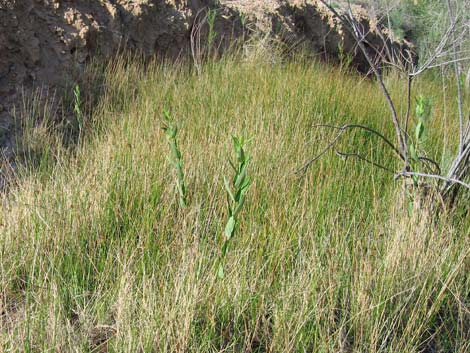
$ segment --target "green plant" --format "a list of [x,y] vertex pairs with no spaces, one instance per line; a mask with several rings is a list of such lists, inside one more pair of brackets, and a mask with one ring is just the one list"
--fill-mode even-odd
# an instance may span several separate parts
[[[352,123],[336,126],[325,124],[316,125],[316,127],[325,127],[339,131],[336,137],[319,153],[305,163],[297,172],[303,172],[329,150],[333,148],[345,133],[354,130],[361,130],[373,135],[387,145],[402,165],[396,172],[382,164],[369,159],[356,152],[348,153],[336,151],[341,157],[354,157],[394,174],[394,180],[403,177],[412,179],[416,186],[418,177],[434,180],[437,187],[433,191],[436,197],[432,199],[447,204],[450,208],[454,207],[457,194],[464,195],[464,192],[458,192],[463,187],[469,191],[470,187],[467,181],[470,176],[470,124],[464,119],[463,100],[460,77],[459,57],[462,53],[457,47],[454,31],[449,31],[442,37],[441,44],[435,49],[432,58],[418,67],[412,62],[412,58],[395,60],[395,54],[388,54],[389,60],[398,62],[397,66],[407,77],[407,90],[406,99],[401,102],[392,97],[384,79],[383,73],[368,51],[361,33],[361,24],[354,16],[350,6],[339,12],[329,5],[325,0],[320,0],[345,27],[366,59],[390,110],[391,121],[395,131],[395,141],[389,139],[382,132],[367,125]],[[411,140],[408,128],[411,107],[412,85],[416,78],[424,72],[436,67],[444,68],[450,64],[454,64],[457,93],[457,102],[459,147],[448,170],[445,174],[438,162],[426,156],[419,156],[416,149],[425,140],[425,122],[430,114],[430,102],[423,97],[418,98],[416,112],[418,120],[415,130],[416,141]],[[437,62],[434,60],[443,53],[443,48],[448,41],[453,60],[445,62]],[[454,10],[450,0],[447,0],[448,13],[452,27],[456,24]],[[428,166],[430,172],[423,172],[418,162],[422,162]],[[397,109],[401,103],[406,105],[407,109],[403,109],[403,114]],[[429,183],[423,183],[425,194]]]
[[[431,99],[420,94],[416,99],[415,114],[416,120],[414,141],[410,138],[409,146],[410,162],[413,171],[419,171],[423,170],[423,167],[428,167],[431,160],[425,157],[426,153],[424,146],[423,147],[428,135],[427,126],[431,117],[432,103]],[[416,199],[414,193],[407,190],[406,194],[408,198],[408,211],[411,215],[413,208],[413,204]],[[412,184],[415,188],[419,186],[419,179],[417,175],[411,175]]]
[[429,119],[431,115],[431,110],[432,106],[431,99],[420,94],[416,99],[416,103],[415,114],[417,120],[415,128],[415,138],[414,143],[410,143],[410,155],[411,159],[415,162],[420,162],[420,158],[418,155],[418,153],[426,139],[427,132],[426,127]]
[[240,15],[240,21],[243,31],[246,29],[247,23],[247,19],[246,14],[245,16],[242,12]]
[[181,208],[185,208],[187,205],[187,189],[185,180],[184,176],[182,154],[178,146],[177,142],[177,138],[178,127],[167,110],[163,110],[164,119],[162,127],[165,133],[168,144],[170,150],[170,154],[167,158],[168,160],[173,166],[176,172],[176,176],[175,181],[178,197],[179,204]]
[[83,127],[83,119],[82,102],[80,86],[77,83],[74,87],[74,96],[73,109],[77,120],[79,136],[81,135]]
[[343,41],[338,44],[338,54],[340,69],[342,71],[346,71],[350,68],[353,58],[351,54],[352,53],[346,52],[345,53]]
[[[361,79],[355,74],[340,75],[338,69],[303,56],[272,63],[259,56],[245,62],[236,53],[205,67],[199,75],[192,74],[190,63],[127,60],[118,65],[113,60],[105,71],[107,94],[101,96],[93,114],[103,122],[100,133],[85,139],[74,153],[58,152],[59,163],[16,179],[1,208],[0,276],[1,298],[0,351],[88,352],[106,349],[116,352],[164,352],[176,347],[183,352],[303,352],[306,346],[313,352],[352,352],[410,353],[430,349],[444,352],[467,353],[469,344],[467,305],[470,221],[463,202],[455,218],[442,213],[437,217],[415,211],[410,219],[402,210],[396,185],[385,170],[354,162],[345,164],[331,152],[301,181],[294,180],[290,172],[333,135],[309,132],[320,116],[332,124],[343,124],[346,116],[354,116],[357,123],[383,127],[386,136],[393,134],[393,124],[384,124],[384,100],[374,81]],[[234,160],[230,132],[243,126],[243,136],[257,136],[246,148],[252,158],[246,173],[257,182],[249,187],[236,231],[225,259],[225,278],[218,279],[217,268],[227,211],[223,175],[232,180],[231,166],[221,167],[229,153]],[[188,183],[188,207],[180,212],[184,219],[175,220],[176,195],[173,179],[175,172],[164,157],[169,152],[161,124],[161,102],[179,125],[178,142],[183,153],[185,177]],[[433,156],[443,149],[444,103],[455,101],[455,89],[442,96],[440,85],[423,75],[415,81],[423,95],[433,97],[432,119],[427,124],[426,150]],[[354,147],[391,167],[396,161],[390,151],[364,133],[352,133],[341,147]],[[402,85],[390,84],[393,97],[404,94]],[[411,131],[411,140],[415,130],[415,101],[413,97]],[[445,130],[453,144],[455,150],[457,136],[450,127]],[[40,111],[28,110],[35,129]],[[48,142],[41,133],[36,141]],[[155,128],[161,140],[156,143]]]
[[246,192],[251,182],[250,178],[247,175],[247,167],[250,159],[247,155],[244,148],[245,143],[244,139],[240,137],[232,136],[236,158],[234,163],[230,158],[229,160],[230,165],[235,173],[230,184],[226,177],[224,177],[224,183],[227,195],[227,207],[228,219],[225,226],[223,235],[224,239],[218,270],[218,276],[222,279],[224,276],[223,260],[227,252],[229,243],[233,236],[238,225],[238,215],[244,204]]
[[207,22],[209,27],[208,40],[208,47],[210,51],[210,49],[214,43],[217,34],[215,30],[215,22],[217,14],[217,10],[215,9],[209,9],[207,15]]

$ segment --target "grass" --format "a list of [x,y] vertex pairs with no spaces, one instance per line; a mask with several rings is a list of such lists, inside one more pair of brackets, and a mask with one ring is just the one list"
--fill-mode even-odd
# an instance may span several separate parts
[[[41,148],[41,139],[34,139],[35,162],[20,168],[20,176],[4,199],[0,214],[0,352],[242,352],[468,352],[470,348],[469,278],[469,220],[443,214],[437,219],[424,208],[408,215],[400,186],[388,173],[354,160],[343,161],[331,152],[300,177],[292,172],[325,145],[335,132],[312,127],[318,123],[342,124],[351,120],[372,125],[393,135],[385,103],[374,82],[301,58],[274,64],[227,57],[204,66],[199,76],[184,64],[156,63],[145,65],[119,60],[109,65],[101,78],[104,88],[93,113],[84,123],[80,139],[73,151],[51,137]],[[249,136],[250,163],[247,171],[252,181],[236,231],[224,260],[224,278],[217,278],[217,267],[227,215],[223,176],[233,172],[226,159],[232,152],[232,135]],[[166,158],[169,151],[160,122],[162,110],[169,109],[179,128],[178,141],[183,157],[189,204],[181,213],[174,191],[174,168]],[[434,97],[434,119],[430,122],[428,144],[431,154],[439,156],[443,134],[447,134],[451,149],[456,147],[450,127],[441,119],[444,100],[439,85],[427,80],[420,82],[418,92]],[[359,150],[386,164],[395,163],[390,151],[366,134],[359,132],[348,135],[341,146],[346,150]],[[24,143],[36,132],[57,136],[54,124],[30,124]],[[388,79],[395,97],[402,97],[406,91],[392,76]],[[447,122],[457,120],[447,108]],[[445,98],[452,103],[451,92]]]

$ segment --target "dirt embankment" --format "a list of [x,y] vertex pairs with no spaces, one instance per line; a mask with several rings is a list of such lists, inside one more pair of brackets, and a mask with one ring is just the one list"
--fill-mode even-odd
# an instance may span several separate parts
[[[266,33],[281,40],[290,46],[295,46],[301,43],[315,53],[331,57],[337,57],[339,47],[353,58],[353,63],[360,71],[367,71],[368,66],[364,57],[358,53],[351,37],[334,21],[331,13],[316,0],[103,0],[0,0],[0,146],[9,138],[12,123],[11,110],[18,103],[21,90],[41,87],[60,92],[65,85],[76,81],[91,58],[95,56],[110,57],[121,49],[137,50],[148,56],[159,55],[175,57],[189,54],[191,33],[195,23],[202,18],[201,11],[217,9],[214,30],[217,36],[217,44],[222,50],[235,38],[248,38],[253,31]],[[365,28],[373,28],[367,39],[371,46],[383,47],[383,40],[373,32],[374,23],[363,14]],[[207,33],[207,27],[202,33]]]

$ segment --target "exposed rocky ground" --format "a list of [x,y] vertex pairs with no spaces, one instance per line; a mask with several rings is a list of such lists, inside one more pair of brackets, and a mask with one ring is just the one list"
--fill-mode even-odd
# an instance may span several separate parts
[[[301,44],[312,51],[326,57],[337,57],[339,47],[352,56],[354,65],[362,72],[369,70],[366,61],[357,51],[353,40],[333,19],[332,15],[318,0],[221,0],[77,0],[73,1],[43,0],[0,0],[0,126],[1,130],[0,143],[4,146],[10,135],[12,120],[11,108],[18,104],[22,90],[41,86],[50,92],[61,91],[66,85],[78,81],[87,63],[95,56],[109,58],[121,49],[140,51],[146,56],[158,55],[176,57],[190,54],[191,33],[208,9],[217,9],[214,26],[216,44],[222,51],[234,38],[247,38],[254,33],[264,33],[283,42],[289,47],[295,47]],[[355,8],[357,15],[361,17],[365,26],[371,30],[367,37],[372,46],[383,47],[383,40],[374,32],[376,25],[361,8]],[[200,33],[203,38],[207,35],[207,24]]]

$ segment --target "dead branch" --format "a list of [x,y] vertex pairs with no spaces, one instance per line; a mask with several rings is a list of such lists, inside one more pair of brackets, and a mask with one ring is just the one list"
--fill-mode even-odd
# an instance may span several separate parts
[[463,186],[469,189],[470,189],[470,184],[465,183],[460,180],[446,177],[441,175],[435,174],[431,174],[419,172],[407,172],[403,171],[396,174],[395,175],[395,179],[398,179],[399,177],[408,176],[417,176],[421,177],[437,179],[445,181],[451,183],[455,183]]
[[382,169],[393,174],[395,173],[394,171],[389,168],[384,166],[365,157],[356,152],[352,153],[348,153],[341,151],[336,151],[336,154],[344,159],[346,159],[350,157],[359,159],[360,160],[372,165],[380,169]]
[[348,124],[341,126],[337,126],[326,124],[318,124],[313,127],[324,127],[339,130],[339,132],[331,142],[319,153],[316,156],[304,163],[304,165],[297,170],[296,173],[305,172],[311,164],[318,160],[322,156],[327,152],[334,147],[346,131],[353,129],[361,129],[371,133],[378,137],[390,147],[400,158],[400,159],[404,160],[404,157],[398,148],[387,138],[382,134],[376,130],[364,125],[358,124]]

